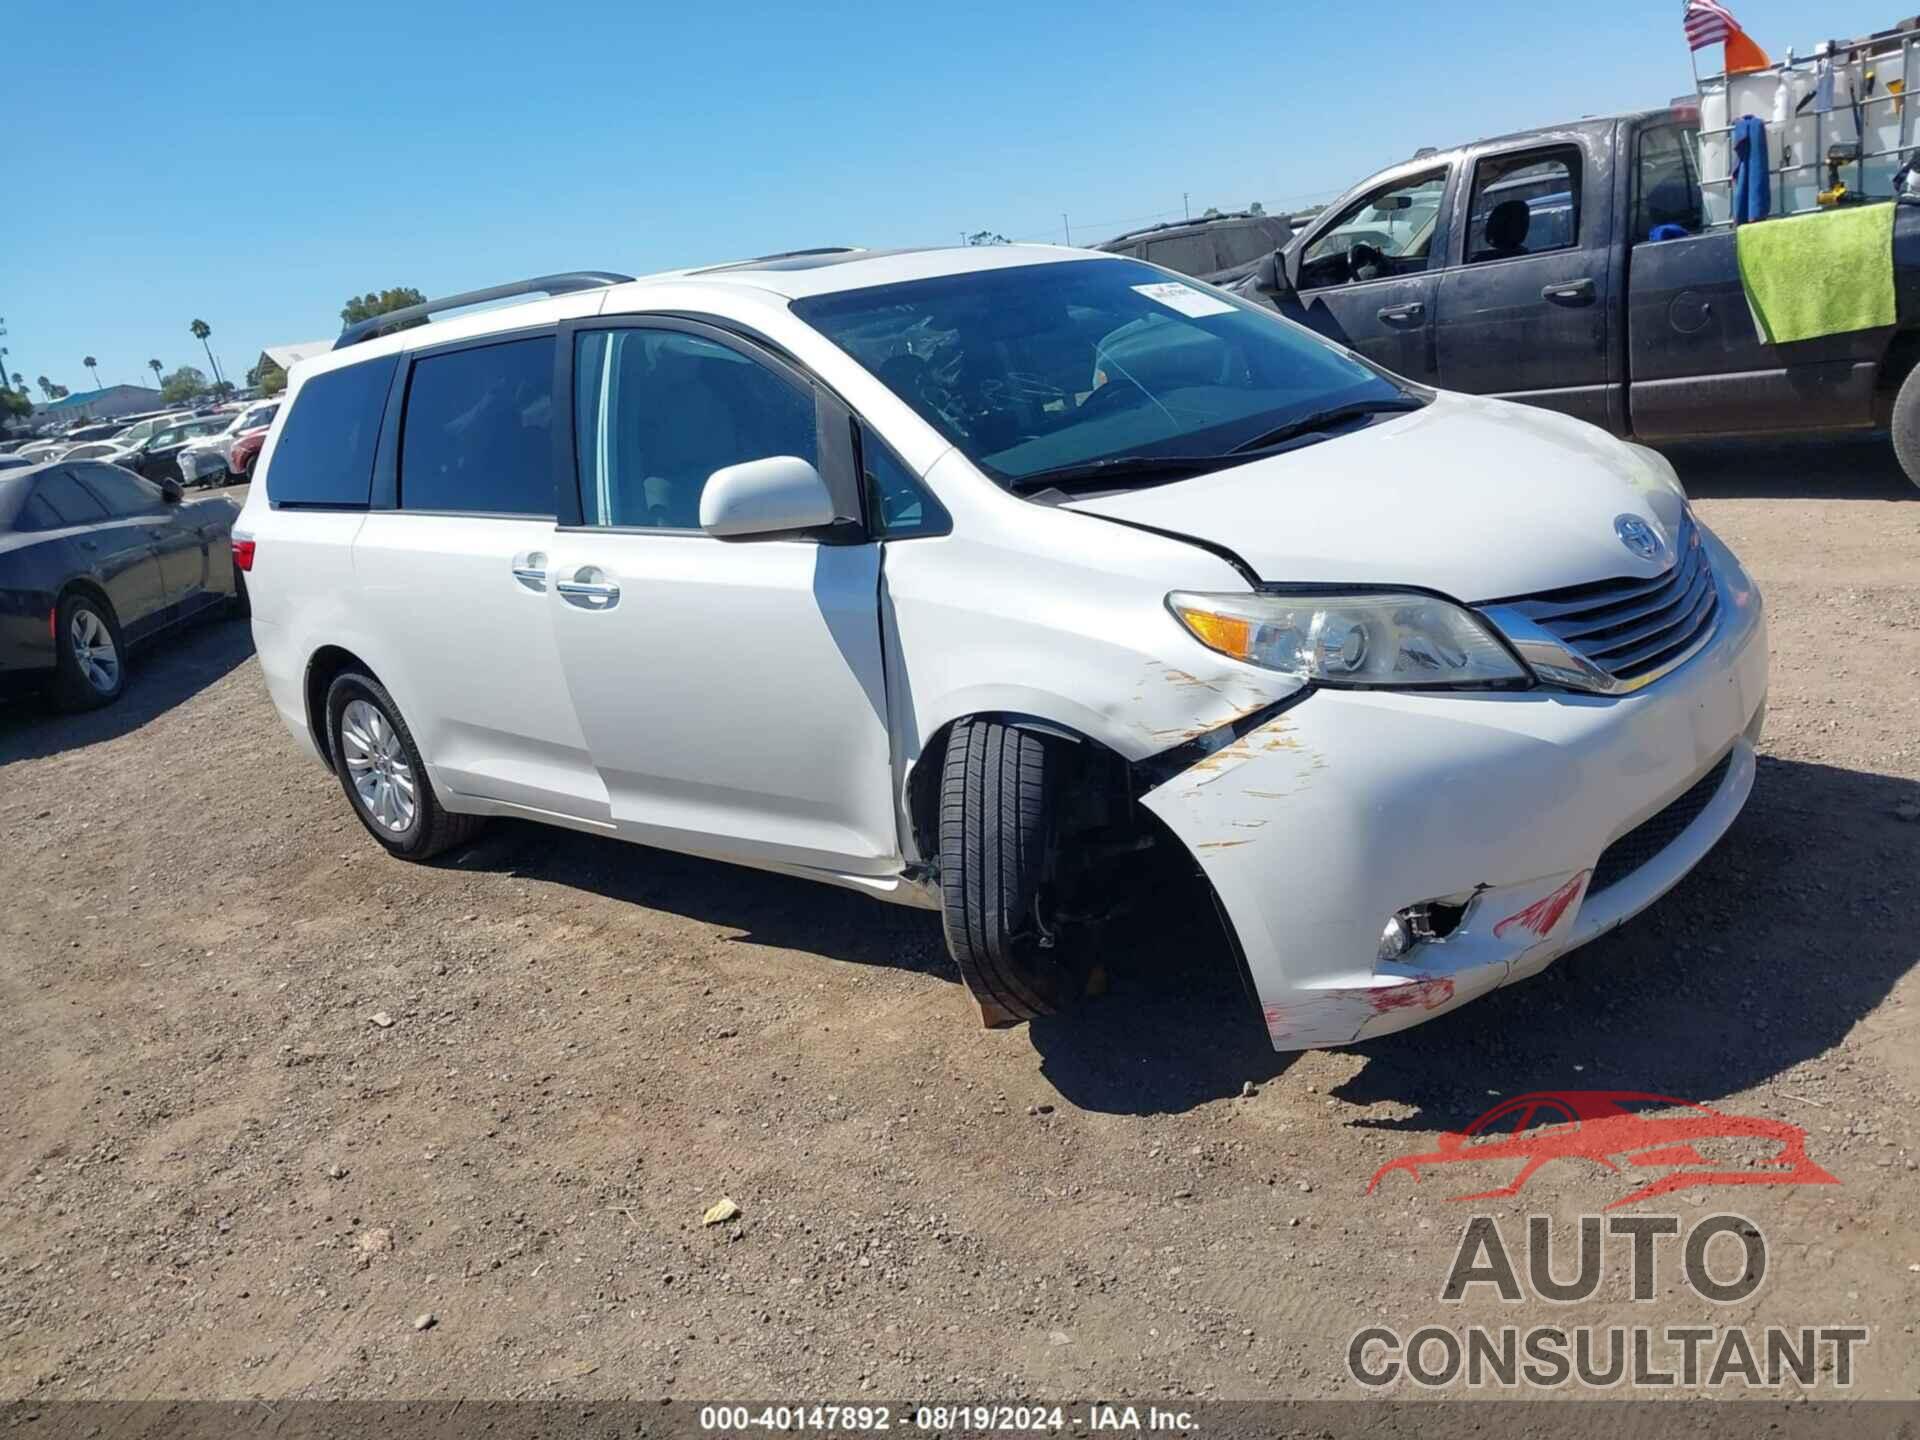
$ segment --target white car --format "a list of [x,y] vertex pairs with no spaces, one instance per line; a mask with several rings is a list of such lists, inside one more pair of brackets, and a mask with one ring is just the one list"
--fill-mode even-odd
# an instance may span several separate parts
[[233,443],[244,433],[269,426],[280,404],[275,400],[240,406],[233,413],[231,421],[223,430],[190,443],[176,457],[184,484],[189,487],[222,483],[229,473]]
[[1276,1049],[1344,1044],[1403,1028],[1528,974],[1627,919],[1675,885],[1726,831],[1749,794],[1768,685],[1760,594],[1656,454],[1542,410],[1412,387],[1270,312],[1123,256],[1016,246],[788,255],[618,283],[605,276],[556,277],[478,294],[551,297],[380,334],[476,295],[382,316],[297,368],[234,536],[266,683],[287,728],[335,772],[365,828],[394,855],[424,859],[502,814],[817,879],[943,914],[948,942],[988,1024],[1040,1015],[1074,1000],[1104,913],[1156,899],[1142,855],[1155,850],[1205,875]]

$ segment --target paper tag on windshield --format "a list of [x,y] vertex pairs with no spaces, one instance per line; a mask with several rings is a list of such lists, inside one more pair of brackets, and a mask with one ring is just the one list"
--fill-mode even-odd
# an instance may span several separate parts
[[1191,318],[1198,318],[1230,312],[1234,309],[1232,305],[1180,282],[1159,282],[1132,287],[1135,292]]

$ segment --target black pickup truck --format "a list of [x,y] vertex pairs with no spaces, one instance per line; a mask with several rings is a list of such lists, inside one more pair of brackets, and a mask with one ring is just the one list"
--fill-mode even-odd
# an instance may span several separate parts
[[1739,275],[1733,229],[1708,227],[1702,211],[1695,114],[1669,109],[1573,123],[1431,152],[1372,176],[1329,206],[1284,249],[1235,287],[1419,383],[1551,407],[1639,441],[1889,428],[1906,475],[1920,485],[1920,207],[1900,206],[1893,239],[1898,325],[1775,346],[1757,333]]

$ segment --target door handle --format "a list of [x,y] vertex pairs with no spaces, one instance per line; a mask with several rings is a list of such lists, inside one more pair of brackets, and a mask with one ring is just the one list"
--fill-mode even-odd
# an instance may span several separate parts
[[1566,303],[1583,304],[1590,303],[1596,298],[1596,287],[1593,278],[1584,277],[1573,281],[1545,286],[1541,292],[1542,299],[1551,303]]
[[1412,302],[1406,304],[1381,308],[1377,313],[1377,319],[1388,324],[1421,320],[1424,316],[1426,306],[1421,302]]
[[544,552],[533,551],[516,555],[512,561],[512,573],[516,581],[531,592],[544,593],[547,588],[547,558]]
[[572,580],[559,580],[554,588],[570,603],[580,608],[594,610],[609,609],[618,603],[621,588],[596,566],[585,566],[577,570]]

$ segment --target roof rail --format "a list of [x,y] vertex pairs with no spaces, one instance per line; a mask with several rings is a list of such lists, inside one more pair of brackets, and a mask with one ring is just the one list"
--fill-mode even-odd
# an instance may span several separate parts
[[577,271],[537,277],[435,299],[381,314],[345,327],[332,348],[337,350],[430,318],[433,314],[521,296],[538,295],[555,296],[630,282],[634,277],[613,272]]
[[847,246],[819,246],[772,253],[720,264],[689,272],[696,275],[754,268],[771,262],[860,253],[863,247]]

